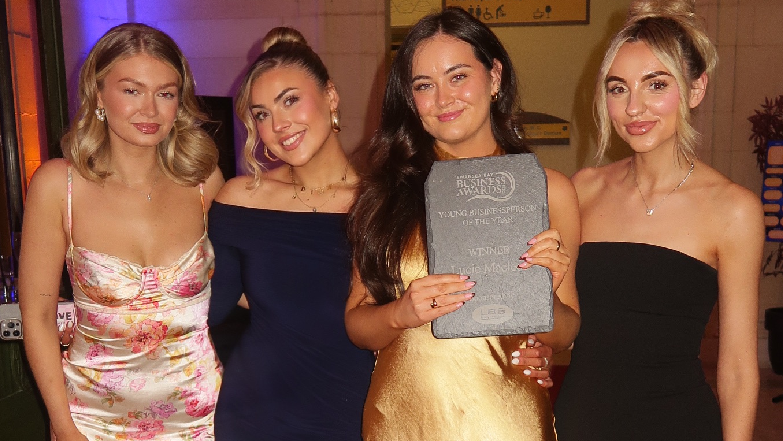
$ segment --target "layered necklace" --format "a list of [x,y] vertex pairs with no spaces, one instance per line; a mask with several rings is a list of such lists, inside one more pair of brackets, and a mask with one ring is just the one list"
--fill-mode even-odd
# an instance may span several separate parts
[[332,190],[331,194],[324,202],[319,205],[310,205],[301,197],[299,193],[304,193],[309,190],[306,186],[298,184],[295,179],[293,171],[293,166],[289,165],[289,174],[293,190],[293,199],[297,199],[304,205],[314,212],[316,212],[330,201],[335,198],[338,188],[338,184],[346,184],[349,162],[346,162],[343,174],[340,180],[328,184],[323,186],[310,188],[309,191],[311,196],[316,194],[321,195],[328,191]]
[[683,179],[665,196],[654,206],[650,208],[645,199],[640,188],[635,170],[635,161],[632,157],[631,164],[631,171],[633,175],[635,184],[645,206],[647,216],[652,216],[654,212],[667,198],[684,184],[691,175],[694,169],[695,164],[694,160],[690,162],[690,167],[687,173]]
[[145,192],[134,187],[127,183],[124,178],[114,171],[113,174],[117,176],[122,184],[126,186],[129,189],[144,195],[149,203],[151,200],[151,195],[155,188],[162,174],[159,170],[157,174],[151,185],[149,192]]

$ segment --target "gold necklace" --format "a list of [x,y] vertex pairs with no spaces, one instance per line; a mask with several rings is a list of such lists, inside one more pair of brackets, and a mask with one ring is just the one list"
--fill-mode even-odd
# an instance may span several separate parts
[[[330,201],[336,197],[337,189],[336,185],[341,183],[345,184],[347,177],[349,163],[347,162],[342,176],[340,180],[324,186],[311,188],[310,193],[312,195],[316,192],[321,195],[328,190],[333,189],[332,193],[322,204],[315,206],[309,204],[302,199],[299,195],[299,190],[298,189],[299,185],[296,181],[293,172],[293,166],[289,165],[289,174],[294,193],[292,198],[297,199],[304,205],[312,210],[312,212],[316,212]],[[305,192],[307,189],[303,184],[301,187],[301,192]]]
[[111,172],[116,175],[123,185],[124,184],[127,188],[140,193],[144,194],[148,202],[151,202],[151,193],[153,192],[162,173],[158,172],[158,173],[153,182],[148,193],[133,187],[125,181],[125,179],[116,172]]
[[695,161],[691,161],[689,170],[685,177],[665,196],[654,206],[650,209],[643,195],[639,186],[637,176],[635,170],[635,161],[632,157],[631,164],[631,171],[634,177],[634,181],[637,189],[642,199],[646,209],[646,216],[652,216],[654,212],[667,198],[684,184],[693,172],[695,165]]

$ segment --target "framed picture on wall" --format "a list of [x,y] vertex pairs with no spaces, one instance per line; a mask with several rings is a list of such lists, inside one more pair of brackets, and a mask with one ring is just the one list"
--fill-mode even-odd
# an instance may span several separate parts
[[514,0],[443,0],[443,7],[455,6],[464,9],[486,24],[492,26],[515,25],[515,26],[558,25],[589,24],[589,0],[528,0],[524,1]]

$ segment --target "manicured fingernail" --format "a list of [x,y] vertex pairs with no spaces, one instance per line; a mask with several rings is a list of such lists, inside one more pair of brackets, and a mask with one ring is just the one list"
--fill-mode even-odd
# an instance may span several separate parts
[[535,344],[535,340],[534,339],[529,337],[527,340],[528,347],[529,346],[531,346]]
[[519,363],[519,359],[517,358],[512,358],[511,363],[514,365],[518,365]]
[[518,268],[525,268],[529,266],[530,264],[526,260],[524,261],[518,265]]
[[462,280],[466,280],[469,279],[470,276],[466,275],[460,275],[460,279]]
[[71,328],[74,326],[74,322],[72,321],[67,321],[66,323],[66,327]]
[[536,243],[537,241],[537,239],[535,238],[530,239],[527,243],[528,245],[532,245]]
[[58,331],[62,332],[63,331],[65,327],[65,323],[61,323],[58,327]]
[[544,384],[543,380],[539,379],[538,378],[537,382],[539,385],[543,385]]
[[467,300],[468,300],[472,299],[475,295],[475,293],[469,293],[465,294],[466,301]]
[[464,302],[460,302],[456,304],[457,306],[457,308],[459,308],[463,306],[464,304]]
[[526,369],[524,371],[523,369],[523,374],[527,376],[530,376],[532,372],[530,371],[532,370]]
[[465,282],[465,288],[470,288],[474,286],[476,283],[473,281],[469,281]]
[[521,256],[520,255],[520,260],[524,260],[527,256],[528,258],[528,254],[527,252],[525,253]]
[[520,355],[520,351],[517,350],[517,351],[512,352],[511,355],[513,357],[519,357]]

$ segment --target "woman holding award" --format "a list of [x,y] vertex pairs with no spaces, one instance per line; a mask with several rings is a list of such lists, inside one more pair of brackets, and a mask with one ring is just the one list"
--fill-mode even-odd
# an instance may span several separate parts
[[[511,361],[528,340],[528,335],[437,340],[431,333],[430,321],[456,310],[472,298],[472,294],[451,294],[471,289],[474,283],[459,274],[427,274],[424,182],[434,161],[528,152],[515,130],[519,126],[516,76],[508,54],[491,30],[461,9],[446,8],[443,12],[425,17],[411,29],[393,62],[384,98],[381,125],[369,148],[369,169],[350,214],[349,233],[354,245],[354,279],[346,311],[346,327],[353,342],[361,347],[379,351],[364,412],[363,435],[366,440],[451,439],[494,439],[555,440],[553,419],[547,391]],[[550,229],[533,237],[528,253],[511,258],[523,269],[537,264],[551,270],[554,290],[554,330],[536,337],[556,351],[569,347],[579,328],[579,313],[573,273],[568,270],[579,240],[579,217],[575,189],[564,175],[547,169]]]
[[[760,199],[696,158],[697,133],[689,122],[690,111],[703,100],[709,75],[716,64],[716,50],[696,21],[693,1],[645,1],[633,3],[626,25],[613,38],[601,67],[594,97],[599,131],[599,158],[607,149],[612,125],[633,150],[633,156],[605,166],[582,170],[573,177],[579,197],[582,220],[582,244],[575,272],[584,314],[583,327],[575,343],[571,364],[556,404],[558,434],[561,440],[751,440],[758,389],[757,340],[758,277],[760,272],[764,232]],[[716,300],[719,304],[720,332],[716,399],[703,374],[699,354],[702,335]]]

